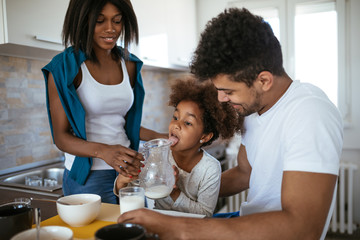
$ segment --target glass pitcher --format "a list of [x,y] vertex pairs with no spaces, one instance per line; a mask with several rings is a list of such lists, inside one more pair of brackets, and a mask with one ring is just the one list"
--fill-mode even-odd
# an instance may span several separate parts
[[145,192],[145,196],[152,199],[157,199],[167,197],[172,191],[175,181],[174,172],[172,167],[169,161],[169,154],[171,143],[171,141],[164,139],[155,139],[144,143],[143,153],[145,160],[145,166],[141,170],[139,177],[140,181],[140,186],[144,188]]

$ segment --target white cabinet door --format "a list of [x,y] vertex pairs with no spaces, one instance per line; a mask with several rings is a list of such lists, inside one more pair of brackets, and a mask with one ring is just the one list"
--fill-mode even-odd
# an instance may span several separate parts
[[197,0],[197,28],[199,35],[204,30],[206,25],[211,19],[216,17],[227,8],[229,7],[229,3],[233,1],[231,0]]
[[60,51],[64,49],[62,45],[61,35],[64,19],[68,5],[69,0],[1,0],[2,6],[0,10],[2,10],[1,22],[0,23],[2,27],[0,37],[1,48],[0,49],[0,53],[10,47],[14,50],[17,46],[20,50],[24,47],[30,47],[42,50]]
[[169,35],[169,59],[170,63],[177,65],[181,65],[188,66],[192,55],[195,49],[197,40],[196,33],[197,32],[196,25],[196,4],[194,0],[166,0],[167,6],[168,6],[167,17],[169,19],[167,27]]
[[138,47],[131,50],[147,63],[162,66],[170,65],[181,66],[188,66],[191,56],[196,44],[196,5],[195,0],[136,0],[131,0],[138,20],[140,39]]
[[3,6],[4,4],[4,0],[0,0],[0,44],[4,43],[5,39],[4,20],[5,17],[4,12]]

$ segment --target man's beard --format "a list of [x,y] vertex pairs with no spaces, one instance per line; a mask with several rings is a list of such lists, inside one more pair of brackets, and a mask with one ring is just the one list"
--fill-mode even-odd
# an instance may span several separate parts
[[[243,111],[241,111],[238,109],[236,109],[236,113],[237,112],[239,116],[244,117],[248,116],[256,112],[258,112],[262,109],[260,101],[260,94],[256,94],[256,97],[253,103],[245,108],[243,104],[242,106],[241,104]],[[232,104],[237,104],[235,103],[234,103]]]

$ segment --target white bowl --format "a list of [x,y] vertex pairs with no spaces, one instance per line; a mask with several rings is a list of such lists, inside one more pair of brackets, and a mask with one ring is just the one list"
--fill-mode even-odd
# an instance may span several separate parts
[[[40,240],[45,239],[67,240],[72,240],[73,238],[73,234],[72,230],[66,227],[58,226],[46,226],[40,228]],[[11,240],[31,240],[36,239],[36,228],[32,228],[34,229],[29,229],[21,232],[12,237]]]
[[57,206],[57,210],[58,214],[63,221],[69,225],[73,227],[79,227],[84,226],[94,221],[99,214],[101,205],[101,197],[96,194],[73,194],[75,195],[70,195],[59,198],[56,204]]

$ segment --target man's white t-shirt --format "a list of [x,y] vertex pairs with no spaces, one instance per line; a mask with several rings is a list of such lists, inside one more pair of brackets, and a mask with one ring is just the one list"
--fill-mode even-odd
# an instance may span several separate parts
[[[338,175],[340,158],[343,141],[343,125],[341,115],[336,107],[320,89],[310,84],[294,81],[285,93],[274,106],[260,116],[256,113],[246,117],[244,122],[245,132],[242,138],[242,143],[246,148],[248,160],[252,168],[250,179],[247,201],[240,206],[240,216],[254,213],[281,210],[281,187],[283,171],[299,171],[334,174]],[[327,224],[331,218],[329,214]]]

